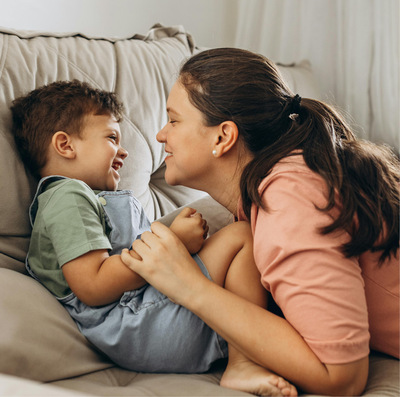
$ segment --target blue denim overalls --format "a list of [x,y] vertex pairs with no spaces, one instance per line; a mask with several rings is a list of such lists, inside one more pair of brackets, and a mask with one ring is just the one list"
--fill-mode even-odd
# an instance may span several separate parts
[[[183,307],[173,303],[164,295],[148,284],[142,288],[124,293],[119,301],[100,307],[90,307],[79,300],[73,293],[59,300],[76,322],[81,332],[100,350],[121,367],[140,372],[191,373],[206,372],[214,361],[227,357],[227,343],[195,315]],[[130,247],[133,241],[145,231],[150,229],[150,224],[140,204],[130,191],[101,192],[97,195],[104,208],[107,225],[111,230],[109,237],[113,249],[109,254],[119,254],[124,247]],[[31,219],[33,219],[37,210],[37,197],[41,193],[44,179],[40,184],[31,208]],[[204,274],[210,278],[206,268],[198,256],[192,256]],[[27,258],[27,268],[31,275],[36,278],[30,269]],[[60,177],[50,177],[48,178],[60,179]]]

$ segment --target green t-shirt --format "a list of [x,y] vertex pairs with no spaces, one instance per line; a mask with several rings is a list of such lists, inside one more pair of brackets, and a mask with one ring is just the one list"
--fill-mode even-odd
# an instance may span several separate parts
[[28,255],[28,260],[30,267],[43,284],[55,295],[60,298],[68,295],[71,291],[63,275],[61,267],[66,263],[92,250],[112,248],[106,233],[106,227],[103,209],[94,191],[83,182],[72,179],[62,179],[48,184],[45,189],[38,197],[38,208],[34,222]]

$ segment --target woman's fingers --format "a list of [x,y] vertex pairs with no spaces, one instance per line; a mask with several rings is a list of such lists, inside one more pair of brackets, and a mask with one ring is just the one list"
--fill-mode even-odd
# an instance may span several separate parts
[[[151,229],[152,233],[148,232],[145,234],[149,233],[163,240],[177,239],[177,238],[174,233],[170,230],[170,228],[159,222],[156,221],[151,224]],[[153,241],[157,241],[154,238]]]
[[176,302],[180,295],[185,295],[184,290],[186,290],[186,294],[192,294],[194,280],[198,280],[198,276],[203,274],[200,269],[183,244],[169,228],[158,222],[154,222],[151,226],[152,232],[146,232],[142,234],[141,240],[136,240],[132,245],[132,249],[141,259],[133,258],[129,252],[125,249],[121,254],[121,259],[129,268],[137,273],[157,289]]
[[132,270],[137,272],[143,276],[141,267],[144,263],[137,263],[145,261],[151,263],[156,263],[161,258],[165,256],[166,247],[172,247],[173,243],[177,239],[173,232],[171,232],[169,228],[158,222],[154,222],[151,226],[152,231],[147,231],[142,234],[140,239],[135,240],[132,244],[132,253],[136,253],[140,258],[132,257],[131,252],[125,249],[121,254],[121,258]]

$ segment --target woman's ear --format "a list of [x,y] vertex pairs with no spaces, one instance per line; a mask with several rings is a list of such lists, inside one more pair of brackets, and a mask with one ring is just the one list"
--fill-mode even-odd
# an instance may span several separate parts
[[239,135],[238,129],[236,124],[232,121],[225,121],[218,126],[218,133],[216,137],[216,141],[214,147],[213,153],[215,157],[219,157],[228,152],[234,147],[238,139]]
[[65,158],[66,158],[70,159],[75,158],[76,154],[71,136],[67,133],[63,131],[58,131],[53,135],[51,143],[53,148],[57,154]]

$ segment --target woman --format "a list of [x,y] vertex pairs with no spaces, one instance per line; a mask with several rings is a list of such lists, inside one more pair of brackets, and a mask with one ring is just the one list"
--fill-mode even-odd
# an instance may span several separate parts
[[[263,284],[282,311],[284,318],[252,304],[205,279],[198,271],[175,237],[162,224],[154,224],[152,233],[144,234],[141,241],[134,243],[133,248],[143,260],[133,260],[126,251],[123,257],[128,266],[172,299],[195,313],[238,350],[259,366],[279,374],[307,393],[335,395],[359,395],[364,389],[368,374],[369,348],[399,357],[399,160],[389,149],[357,139],[336,111],[324,103],[295,95],[288,88],[274,65],[262,56],[238,49],[215,49],[199,53],[184,64],[167,101],[169,121],[156,138],[165,144],[167,168],[165,178],[170,185],[179,184],[206,191],[239,218],[250,221],[254,238],[254,256]],[[220,383],[229,386],[240,381],[231,376]],[[151,257],[156,249],[162,262]]]

